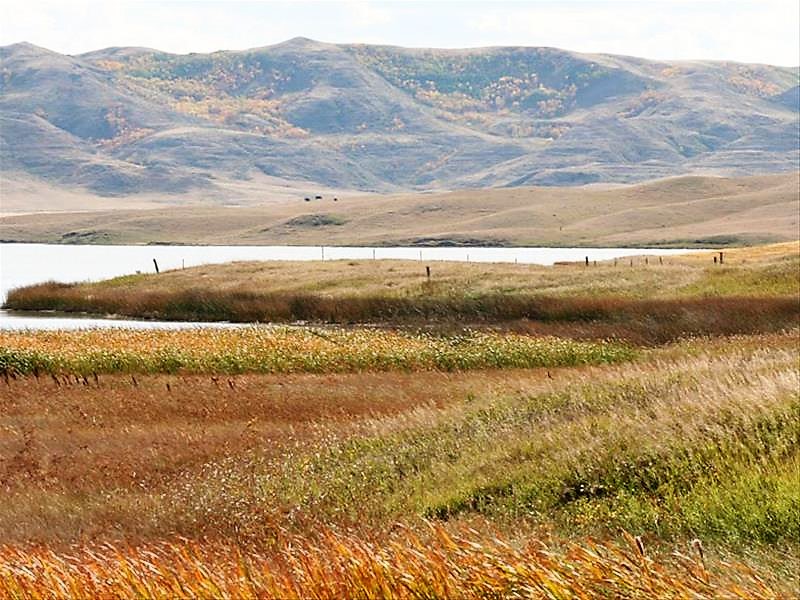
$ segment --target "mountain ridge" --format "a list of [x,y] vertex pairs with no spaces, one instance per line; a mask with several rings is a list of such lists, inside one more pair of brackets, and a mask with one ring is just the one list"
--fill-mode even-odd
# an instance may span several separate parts
[[798,68],[716,61],[658,61],[608,54],[585,54],[553,48],[500,46],[472,49],[436,49],[318,42],[304,37],[248,50],[178,55],[140,47],[110,47],[69,57],[26,42],[0,47],[0,175],[6,180],[27,179],[107,197],[156,194],[236,200],[226,189],[265,177],[279,185],[307,184],[310,189],[391,192],[530,185],[579,185],[595,183],[628,183],[683,174],[742,175],[798,169]]

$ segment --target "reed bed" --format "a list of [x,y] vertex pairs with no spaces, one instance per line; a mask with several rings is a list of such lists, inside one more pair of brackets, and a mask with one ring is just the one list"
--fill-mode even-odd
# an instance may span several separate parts
[[0,548],[0,596],[18,599],[61,598],[278,598],[287,599],[390,598],[407,599],[454,598],[538,598],[547,599],[586,598],[739,598],[753,600],[771,600],[783,597],[781,590],[768,583],[762,574],[742,563],[709,560],[697,539],[684,551],[650,558],[641,539],[626,536],[627,544],[597,542],[590,539],[555,548],[534,540],[518,546],[496,535],[482,535],[465,527],[451,532],[439,524],[421,535],[401,526],[389,539],[369,540],[355,533],[323,530],[312,540],[296,536],[285,536],[274,551],[260,552],[212,543],[177,542],[134,548],[109,545],[61,554],[45,549]]
[[800,323],[800,306],[795,295],[710,295],[701,287],[696,290],[695,297],[665,298],[630,298],[606,294],[565,297],[527,292],[474,292],[468,289],[441,293],[433,287],[411,295],[401,296],[378,291],[370,295],[362,293],[356,295],[300,292],[293,293],[232,289],[196,288],[165,291],[128,289],[124,287],[47,283],[11,291],[6,302],[6,308],[22,310],[47,310],[117,315],[137,318],[203,322],[226,321],[248,323],[286,323],[307,322],[340,324],[443,325],[456,323],[478,325],[505,323],[523,320],[543,323],[551,327],[562,325],[561,333],[587,325],[605,326],[620,337],[634,335],[658,343],[689,335],[752,333],[776,331]]
[[251,327],[233,330],[210,330],[206,329],[173,331],[93,330],[62,332],[0,332],[0,372],[7,376],[51,374],[88,376],[100,373],[184,373],[236,374],[245,373],[319,373],[377,371],[467,370],[474,369],[550,367],[620,362],[631,359],[636,353],[630,346],[612,341],[586,342],[561,339],[467,331],[458,335],[439,336],[364,329],[331,329]]

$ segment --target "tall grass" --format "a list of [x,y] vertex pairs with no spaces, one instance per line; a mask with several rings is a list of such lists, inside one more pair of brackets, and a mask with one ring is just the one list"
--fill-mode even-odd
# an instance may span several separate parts
[[451,371],[476,369],[548,367],[617,362],[631,359],[636,353],[628,345],[612,342],[586,342],[508,334],[469,332],[448,336],[398,333],[380,330],[284,328],[249,327],[235,330],[213,330],[203,329],[176,331],[94,330],[63,332],[0,332],[0,374],[11,375],[67,374],[90,375],[97,373],[213,373],[235,374],[249,372],[268,373],[442,370]]
[[18,599],[37,598],[248,598],[321,599],[356,598],[537,598],[550,599],[581,598],[736,598],[760,600],[780,598],[780,590],[767,583],[762,574],[743,564],[707,559],[699,542],[670,556],[649,556],[642,541],[629,536],[627,545],[584,541],[559,549],[533,541],[518,547],[495,535],[486,536],[467,529],[453,531],[437,525],[424,535],[402,528],[386,540],[368,540],[357,534],[322,529],[313,541],[299,536],[284,536],[276,550],[266,554],[218,544],[168,543],[132,549],[110,545],[63,554],[41,549],[0,548],[0,595]]
[[783,544],[800,537],[800,481],[797,477],[800,406],[797,396],[796,351],[789,348],[720,353],[719,347],[679,360],[604,368],[604,374],[589,371],[579,381],[530,396],[476,398],[402,427],[381,427],[376,434],[339,441],[333,439],[308,451],[298,448],[264,462],[253,459],[240,468],[233,462],[223,461],[208,465],[203,475],[175,486],[171,493],[180,499],[181,515],[172,517],[191,527],[213,513],[215,529],[259,538],[265,510],[279,520],[303,519],[305,515],[377,523],[411,513],[441,520],[477,513],[508,522],[524,519],[556,525],[563,531],[597,533],[622,528],[656,532],[664,538],[699,535],[732,544]]
[[622,330],[639,325],[638,329],[652,328],[654,339],[660,335],[670,339],[689,334],[728,334],[779,330],[796,324],[800,318],[800,302],[792,296],[731,296],[661,299],[636,299],[610,296],[596,297],[582,296],[564,297],[502,292],[400,296],[384,294],[356,295],[327,295],[311,293],[279,293],[197,288],[168,291],[126,289],[115,286],[92,288],[71,284],[46,283],[10,291],[6,304],[7,308],[25,310],[47,310],[109,314],[143,318],[190,321],[279,322],[312,321],[330,323],[392,323],[465,320],[469,322],[493,322],[525,319],[550,323],[597,322],[615,324]]
[[[447,372],[245,375],[220,380],[216,375],[102,375],[98,378],[67,375],[6,370],[7,382],[0,380],[0,484],[4,489],[0,520],[0,597],[389,597],[781,597],[797,596],[796,560],[800,549],[800,405],[796,329],[779,335],[689,340],[666,347],[638,351],[631,362],[610,361],[603,344],[565,345],[555,354],[578,368]],[[231,332],[76,332],[0,334],[7,351],[30,350],[71,360],[85,352],[126,350],[152,356],[176,347],[189,356],[275,354],[285,357],[323,350],[310,364],[365,369],[399,353],[415,360],[433,350],[479,364],[530,359],[527,345],[552,342],[486,334],[453,338],[354,331],[274,332],[262,329]],[[768,565],[758,571],[714,558],[720,552]],[[349,363],[360,343],[379,352]],[[706,544],[705,556],[683,544],[696,536]],[[642,535],[640,541],[621,541],[620,529]],[[678,544],[691,558],[662,553]],[[580,362],[599,350],[598,364]],[[617,541],[596,544],[586,536]]]

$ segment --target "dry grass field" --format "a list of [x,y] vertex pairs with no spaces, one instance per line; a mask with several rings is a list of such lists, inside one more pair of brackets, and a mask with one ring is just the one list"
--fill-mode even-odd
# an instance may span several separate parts
[[[298,190],[270,191],[263,197],[248,196],[239,207],[208,206],[208,200],[194,206],[132,210],[130,197],[116,209],[0,217],[0,240],[60,243],[139,244],[145,243],[291,245],[495,245],[536,246],[643,246],[701,247],[786,241],[798,239],[800,205],[797,173],[775,175],[734,178],[706,177],[678,177],[634,185],[609,188],[532,187],[484,189],[393,195],[338,194],[325,192],[321,201],[304,202],[309,193]],[[96,200],[92,207],[108,206],[108,200]],[[7,212],[19,212],[11,203],[2,209]],[[154,203],[148,196],[142,203]]]
[[[493,588],[499,595],[560,598],[581,592],[591,598],[609,591],[635,597],[715,597],[737,593],[742,597],[789,597],[797,590],[798,478],[797,330],[779,334],[687,341],[639,352],[630,362],[549,368],[444,372],[263,375],[119,374],[95,378],[10,377],[0,387],[0,481],[5,495],[0,517],[0,588],[7,594],[33,598],[44,590],[61,597],[124,596],[163,597],[177,592],[196,598],[222,594],[328,598],[356,595],[414,597],[482,596]],[[641,536],[643,553],[623,532]]]
[[239,547],[219,544],[165,544],[133,549],[111,546],[66,556],[42,549],[27,551],[8,549],[0,555],[0,591],[11,597],[68,597],[73,599],[116,598],[271,598],[292,599],[362,597],[367,598],[449,598],[480,599],[488,597],[528,598],[615,597],[654,598],[736,598],[752,600],[775,600],[784,594],[746,564],[726,561],[706,561],[701,544],[694,543],[689,551],[664,558],[647,556],[643,545],[630,535],[628,546],[590,541],[555,550],[540,542],[516,548],[497,535],[481,535],[472,528],[463,532],[437,527],[426,537],[403,529],[389,540],[365,540],[363,536],[323,531],[321,542],[311,542],[303,536],[286,536],[275,551],[244,554]]
[[[307,264],[303,276],[293,265],[245,263],[130,277],[89,285],[32,287],[13,293],[8,302],[58,302],[71,309],[128,301],[130,307],[163,307],[196,291],[197,279],[226,301],[251,293],[261,311],[278,297],[362,318],[378,306],[428,307],[441,327],[390,313],[382,326],[250,327],[230,330],[20,332],[0,333],[0,595],[18,598],[310,597],[485,598],[794,598],[800,593],[800,451],[798,243],[726,251],[724,265],[713,264],[708,253],[671,258],[665,264],[528,266],[435,264],[430,285],[419,272],[421,264],[377,261]],[[465,326],[475,307],[482,311],[473,330]]]
[[[800,314],[797,298],[800,293],[800,243],[790,242],[766,246],[726,250],[724,264],[715,264],[709,252],[663,258],[643,257],[587,265],[575,264],[546,267],[531,265],[399,261],[261,262],[209,265],[148,275],[126,276],[98,283],[80,284],[47,283],[15,290],[8,294],[6,308],[108,314],[147,318],[199,321],[357,323],[441,329],[494,326],[526,333],[578,338],[620,338],[639,343],[660,343],[689,335],[729,334],[777,331],[795,324]],[[431,279],[426,278],[425,266],[431,267]]]

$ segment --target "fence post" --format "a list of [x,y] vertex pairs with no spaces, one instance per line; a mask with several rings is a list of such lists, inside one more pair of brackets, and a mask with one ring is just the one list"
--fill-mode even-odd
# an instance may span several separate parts
[[589,258],[587,255],[585,258],[585,266],[589,267]]
[[426,271],[427,279],[430,283],[431,275],[431,271],[430,266],[426,266]]
[[155,267],[156,274],[158,274],[160,273],[159,269],[158,264],[155,258],[153,258],[153,262]]
[[722,264],[723,264],[723,253],[721,250],[719,253],[719,263]]

